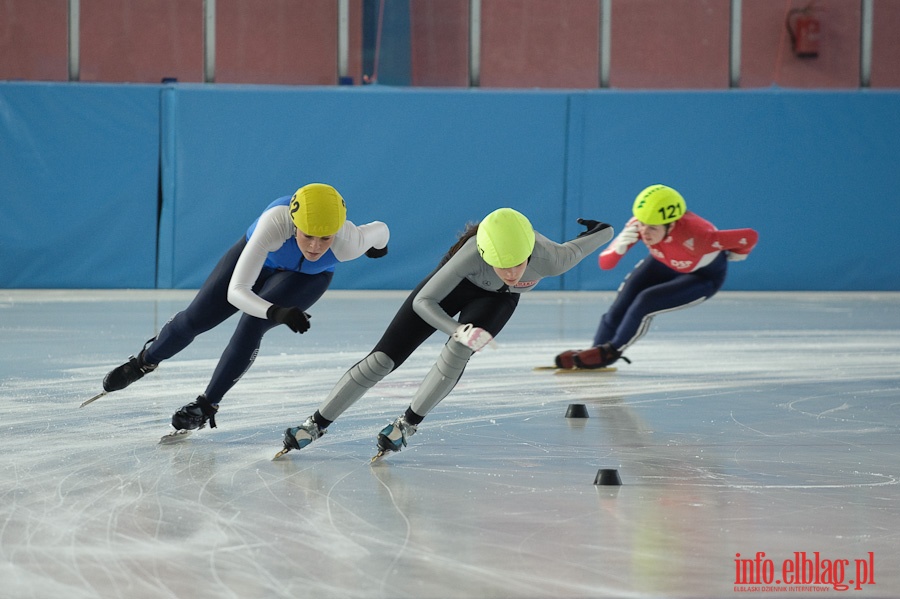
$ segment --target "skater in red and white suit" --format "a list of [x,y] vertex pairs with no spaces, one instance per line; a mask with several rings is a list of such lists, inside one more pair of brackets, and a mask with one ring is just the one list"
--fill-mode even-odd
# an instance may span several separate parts
[[699,304],[717,293],[725,281],[728,261],[744,260],[757,243],[758,233],[751,229],[717,230],[714,225],[686,209],[685,201],[677,191],[664,185],[653,185],[642,191],[633,204],[633,216],[622,231],[599,256],[599,267],[605,270],[613,269],[629,249],[641,239],[649,250],[651,256],[640,261],[622,283],[612,304],[601,320],[593,340],[593,346],[585,350],[569,350],[555,356],[556,365],[561,368],[598,368],[607,367],[617,361],[625,350],[648,332],[653,316]]

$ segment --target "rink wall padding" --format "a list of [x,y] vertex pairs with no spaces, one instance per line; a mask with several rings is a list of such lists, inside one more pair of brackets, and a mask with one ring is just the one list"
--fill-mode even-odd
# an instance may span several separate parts
[[0,288],[151,288],[155,286],[159,152],[159,86],[71,85],[31,83],[0,83]]
[[[577,217],[610,221],[618,230],[628,217],[632,199],[644,186],[661,181],[681,190],[691,209],[723,228],[752,227],[760,231],[760,244],[749,260],[732,266],[725,290],[899,290],[900,271],[890,262],[900,224],[895,197],[900,185],[900,91],[568,91],[438,90],[382,87],[289,87],[285,86],[44,84],[0,82],[0,286],[10,288],[196,288],[267,203],[311,181],[335,184],[348,202],[348,218],[358,223],[383,219],[393,231],[387,258],[362,259],[338,267],[334,289],[410,289],[430,271],[466,224],[503,205],[524,211],[540,232],[558,241],[580,233]],[[543,282],[538,289],[613,290],[643,252],[632,251],[614,272],[599,271],[592,256],[567,275]]]

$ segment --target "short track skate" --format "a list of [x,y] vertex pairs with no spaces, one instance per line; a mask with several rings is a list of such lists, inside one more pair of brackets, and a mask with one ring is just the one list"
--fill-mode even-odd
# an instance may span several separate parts
[[570,368],[561,368],[554,365],[549,366],[538,366],[533,368],[534,371],[553,371],[554,374],[588,373],[594,373],[598,374],[603,373],[608,373],[617,371],[617,367],[613,367],[591,368],[593,369],[576,367]]
[[187,438],[194,431],[186,429],[174,429],[161,437],[158,443],[163,445],[175,443]]
[[88,399],[81,403],[79,407],[82,408],[91,403],[103,397],[110,392],[104,390],[92,397]]

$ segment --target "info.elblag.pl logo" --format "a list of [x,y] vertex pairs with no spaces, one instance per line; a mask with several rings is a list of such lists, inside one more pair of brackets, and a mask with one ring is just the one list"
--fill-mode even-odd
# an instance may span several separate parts
[[865,587],[875,585],[874,552],[868,552],[865,558],[847,559],[825,559],[818,551],[811,554],[804,552],[794,552],[792,556],[779,562],[767,557],[765,552],[757,552],[753,558],[747,558],[737,553],[734,560],[735,570],[734,591],[739,592],[779,592],[792,591],[801,592],[861,590]]

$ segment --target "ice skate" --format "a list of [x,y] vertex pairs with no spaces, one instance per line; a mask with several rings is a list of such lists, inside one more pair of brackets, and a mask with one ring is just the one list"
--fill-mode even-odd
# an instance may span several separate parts
[[557,355],[554,360],[556,368],[567,369],[575,368],[574,356],[583,350],[567,350]]
[[280,457],[294,449],[299,450],[305,447],[326,433],[326,429],[319,428],[313,417],[311,416],[306,419],[302,425],[295,427],[290,427],[285,430],[283,442],[284,448],[275,455],[273,460]]
[[157,368],[157,364],[150,364],[144,360],[147,346],[155,340],[154,338],[147,341],[142,349],[137,356],[130,356],[127,362],[112,370],[103,378],[103,388],[106,393],[123,389]]
[[407,445],[407,441],[417,430],[417,426],[406,421],[405,416],[401,416],[381,431],[377,437],[378,453],[372,458],[372,462],[376,462],[389,453],[398,452]]
[[576,353],[573,357],[574,364],[576,368],[585,369],[598,369],[607,368],[621,358],[626,362],[630,364],[630,360],[622,356],[620,351],[612,347],[608,342],[599,346],[595,347]]
[[183,429],[173,429],[168,433],[162,436],[159,441],[159,444],[163,445],[170,444],[177,442],[189,436],[192,432],[191,430]]
[[173,414],[171,423],[173,428],[177,431],[188,431],[202,429],[209,423],[210,428],[216,428],[215,415],[218,409],[218,405],[210,403],[205,395],[200,395],[196,400],[184,406]]

